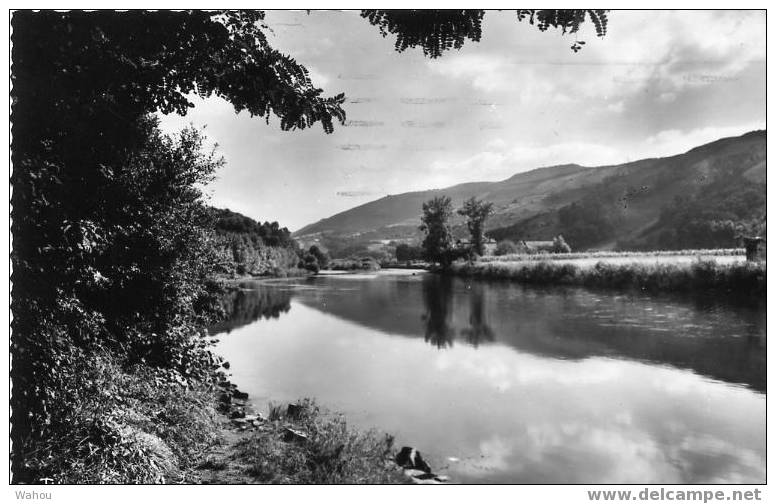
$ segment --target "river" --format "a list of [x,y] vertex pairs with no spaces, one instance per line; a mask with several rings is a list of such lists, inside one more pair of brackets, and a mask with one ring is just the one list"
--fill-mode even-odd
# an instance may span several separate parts
[[323,406],[344,413],[351,424],[361,428],[373,427],[395,435],[397,444],[417,447],[436,471],[464,483],[764,483],[766,446],[766,308],[701,296],[685,297],[566,288],[535,288],[504,282],[489,283],[403,270],[376,273],[322,276],[300,279],[244,282],[226,301],[232,318],[211,328],[211,334],[220,334],[217,352],[230,361],[232,378],[259,408],[312,396]]

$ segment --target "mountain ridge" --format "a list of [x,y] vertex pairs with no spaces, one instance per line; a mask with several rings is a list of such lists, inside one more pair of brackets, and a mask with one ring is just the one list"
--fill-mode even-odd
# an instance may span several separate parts
[[[756,208],[764,198],[766,169],[765,158],[767,130],[755,130],[733,137],[725,137],[671,156],[647,158],[614,165],[586,166],[570,163],[537,168],[515,174],[501,181],[468,182],[444,188],[390,195],[365,203],[310,224],[293,233],[294,237],[307,241],[330,237],[347,237],[352,239],[413,241],[419,238],[418,226],[423,202],[438,195],[450,196],[455,206],[472,196],[494,203],[495,212],[489,221],[489,234],[498,239],[548,239],[555,233],[572,233],[579,246],[610,248],[618,243],[627,243],[649,247],[657,244],[655,240],[640,235],[649,227],[659,222],[666,223],[666,214],[679,198],[702,198],[696,206],[703,207],[703,196],[710,191],[735,207],[734,211],[723,209],[716,215],[707,215],[709,222],[736,220],[750,222],[761,214],[764,223],[764,208]],[[577,229],[586,225],[570,213],[573,209],[588,217],[591,226],[601,224],[608,232],[595,234],[595,239],[587,239]],[[753,208],[743,208],[737,198],[738,193],[754,195]],[[461,227],[457,217],[453,225]],[[705,208],[695,211],[702,213],[710,208]]]

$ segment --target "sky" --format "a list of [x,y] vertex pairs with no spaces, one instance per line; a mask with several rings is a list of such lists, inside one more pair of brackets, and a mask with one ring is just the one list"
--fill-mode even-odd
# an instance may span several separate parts
[[232,106],[219,98],[190,98],[195,105],[186,116],[162,116],[162,129],[171,133],[189,125],[201,128],[226,162],[207,189],[213,205],[237,211],[261,221],[276,221],[292,230],[385,195],[444,187],[470,181],[496,181],[533,168],[569,163],[596,166],[681,153],[704,143],[766,127],[765,11],[612,11],[606,36],[599,39],[588,22],[575,37],[587,43],[578,54],[569,49],[575,38],[555,31],[542,32],[524,22],[517,22],[514,12],[487,12],[484,18],[482,39],[434,60],[424,57],[420,48],[396,53],[393,36],[384,37],[356,12],[267,11],[270,43],[308,68],[314,82],[328,97],[344,91],[348,123],[327,136],[319,125],[307,130],[281,131],[277,119],[252,118],[246,113],[236,114]]

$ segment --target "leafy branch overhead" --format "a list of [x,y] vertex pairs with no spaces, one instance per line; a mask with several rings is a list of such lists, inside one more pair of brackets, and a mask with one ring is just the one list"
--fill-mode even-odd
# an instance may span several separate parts
[[117,119],[156,111],[183,114],[193,106],[186,97],[193,92],[203,97],[215,95],[231,102],[237,112],[245,110],[252,115],[267,118],[276,114],[283,130],[303,129],[319,121],[326,132],[333,132],[333,121],[345,122],[344,93],[327,98],[311,81],[307,69],[292,58],[272,48],[265,35],[264,13],[260,11],[226,11],[218,13],[197,11],[61,12],[15,12],[13,19],[13,94],[18,99],[31,98],[57,101],[53,106],[85,106],[95,100],[112,109]]
[[[438,58],[446,51],[452,49],[461,49],[467,39],[476,42],[480,41],[482,33],[482,22],[485,10],[362,10],[361,15],[373,25],[378,27],[382,36],[396,35],[395,49],[399,52],[420,46],[427,57]],[[608,21],[607,10],[516,10],[517,20],[521,22],[526,20],[541,31],[546,31],[550,28],[558,29],[563,34],[576,34],[580,28],[588,19],[593,25],[598,37],[605,37]],[[586,42],[576,39],[571,49],[577,53]]]

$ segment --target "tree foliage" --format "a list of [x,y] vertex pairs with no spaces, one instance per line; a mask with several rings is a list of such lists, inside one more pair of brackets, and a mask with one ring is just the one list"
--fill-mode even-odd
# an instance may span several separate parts
[[395,253],[397,261],[402,262],[420,260],[423,256],[423,248],[404,243],[399,243],[396,247]]
[[[461,49],[467,40],[479,42],[482,35],[482,24],[485,10],[441,10],[425,9],[423,10],[363,10],[360,15],[365,18],[373,25],[378,27],[382,36],[396,35],[395,48],[399,53],[409,48],[421,47],[425,55],[432,58],[437,58],[450,49]],[[551,28],[560,30],[564,34],[576,34],[588,18],[595,28],[597,36],[602,37],[606,34],[608,19],[607,10],[516,10],[516,20],[521,22],[526,20],[541,31],[546,31]],[[576,39],[570,48],[577,53],[586,42]]]
[[251,275],[256,276],[285,276],[297,267],[300,252],[298,244],[291,237],[290,231],[285,227],[281,228],[278,222],[258,222],[251,218],[228,209],[210,208],[215,233],[213,244],[218,262],[216,268],[218,273],[233,276]]
[[511,254],[515,254],[520,252],[520,248],[511,240],[502,240],[497,243],[494,255],[498,256]]
[[423,203],[420,229],[426,233],[422,246],[425,260],[439,263],[445,266],[450,264],[451,260],[450,254],[453,248],[453,238],[450,220],[453,214],[452,200],[446,196],[439,196]]
[[322,250],[316,245],[312,245],[309,249],[309,254],[311,254],[316,260],[321,269],[326,269],[328,265],[330,259],[327,253]]
[[12,202],[12,351],[13,462],[15,479],[44,470],[23,466],[24,455],[38,439],[51,435],[65,417],[72,364],[97,344],[120,348],[127,356],[194,373],[206,371],[208,366],[194,363],[202,342],[195,337],[206,310],[212,249],[204,232],[209,227],[199,188],[209,180],[220,161],[201,152],[201,139],[191,131],[174,140],[160,135],[148,114],[155,111],[184,113],[191,105],[186,94],[223,96],[238,110],[266,118],[277,115],[282,129],[306,128],[319,121],[329,133],[335,120],[344,121],[343,94],[328,98],[312,85],[305,67],[270,47],[263,33],[262,12],[90,12],[16,11],[12,19]]
[[217,234],[227,236],[231,234],[238,234],[247,235],[251,241],[257,243],[259,242],[270,247],[288,247],[295,248],[297,245],[287,227],[281,227],[277,221],[270,222],[266,221],[262,223],[239,213],[226,209],[211,208],[214,220],[214,228]]
[[480,256],[484,255],[484,240],[485,222],[489,216],[493,213],[493,203],[477,200],[474,196],[465,201],[462,208],[458,210],[458,214],[466,218],[466,224],[471,237],[471,241],[472,251]]
[[567,243],[561,234],[553,238],[553,253],[571,253],[571,247]]

